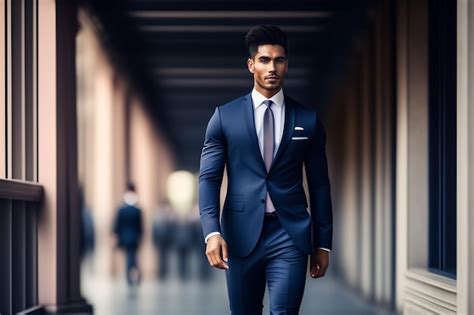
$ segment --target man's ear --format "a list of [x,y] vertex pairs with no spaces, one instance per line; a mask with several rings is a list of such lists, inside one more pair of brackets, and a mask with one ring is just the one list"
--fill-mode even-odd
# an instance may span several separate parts
[[252,75],[255,71],[255,69],[254,60],[252,58],[248,58],[247,63],[248,69],[250,73],[251,71]]

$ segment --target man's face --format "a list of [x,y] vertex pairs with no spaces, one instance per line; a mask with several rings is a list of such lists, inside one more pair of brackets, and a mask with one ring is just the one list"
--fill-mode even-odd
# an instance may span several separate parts
[[258,46],[258,51],[254,57],[247,60],[248,69],[254,76],[255,88],[260,92],[265,95],[265,94],[269,95],[274,94],[282,87],[285,75],[288,69],[288,61],[285,54],[284,48],[280,45],[262,45]]

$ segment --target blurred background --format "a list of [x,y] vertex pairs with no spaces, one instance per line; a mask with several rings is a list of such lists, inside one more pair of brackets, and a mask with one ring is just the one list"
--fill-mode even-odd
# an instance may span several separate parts
[[[250,92],[254,83],[246,65],[245,35],[255,24],[273,24],[282,28],[289,36],[289,66],[284,92],[308,107],[318,109],[327,131],[327,147],[334,213],[334,242],[326,277],[307,280],[300,314],[449,314],[474,314],[473,230],[474,124],[470,86],[474,74],[473,51],[474,2],[469,0],[360,0],[268,1],[162,0],[96,1],[88,0],[0,0],[0,12],[0,214],[0,310],[0,314],[229,314],[224,272],[208,266],[197,204],[199,162],[206,127],[215,107]],[[225,175],[220,196],[223,203],[227,185]],[[266,294],[264,312],[269,312]]]

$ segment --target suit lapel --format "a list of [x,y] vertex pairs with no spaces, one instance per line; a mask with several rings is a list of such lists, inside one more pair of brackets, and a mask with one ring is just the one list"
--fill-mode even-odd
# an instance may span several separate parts
[[274,166],[277,162],[285,148],[288,144],[291,138],[293,131],[295,123],[295,108],[291,99],[285,94],[284,96],[285,108],[285,120],[283,133],[281,141],[277,152],[273,160],[270,172]]
[[259,148],[258,139],[256,131],[254,114],[253,101],[252,103],[251,93],[245,96],[243,102],[243,106],[245,114],[245,120],[246,124],[249,134],[250,144],[253,149],[254,153],[257,157],[257,162],[265,173],[267,173],[263,158]]

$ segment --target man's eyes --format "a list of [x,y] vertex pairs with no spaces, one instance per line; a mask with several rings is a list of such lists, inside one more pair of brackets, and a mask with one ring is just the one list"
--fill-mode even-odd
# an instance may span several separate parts
[[[267,59],[261,59],[259,60],[263,63],[267,63],[271,60]],[[275,62],[278,63],[284,63],[284,59],[276,59]]]

